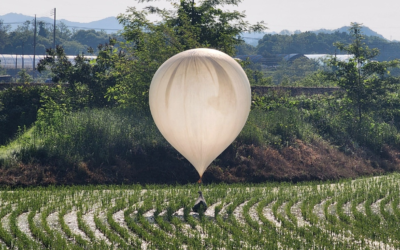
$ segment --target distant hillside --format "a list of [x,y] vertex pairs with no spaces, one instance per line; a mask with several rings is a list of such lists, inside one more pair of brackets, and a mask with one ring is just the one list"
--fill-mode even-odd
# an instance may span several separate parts
[[[108,33],[114,33],[122,29],[122,25],[120,25],[115,17],[109,17],[96,21],[86,23],[74,22],[63,19],[57,20],[57,22],[63,22],[67,26],[71,28],[86,29],[104,30]],[[29,16],[21,14],[13,13],[9,13],[4,15],[0,15],[0,19],[6,24],[10,24],[12,29],[15,29],[19,25],[28,20],[33,20],[34,18],[33,16]],[[43,21],[47,23],[53,23],[53,19],[48,17],[37,17],[37,20]]]
[[[121,24],[120,25],[115,17],[108,17],[103,19],[96,21],[86,23],[74,22],[63,19],[57,20],[57,22],[62,22],[71,28],[86,29],[104,30],[108,33],[114,33],[123,28]],[[246,43],[256,46],[258,45],[258,40],[262,39],[265,34],[275,34],[288,35],[300,33],[300,30],[292,31],[287,30],[283,30],[278,33],[276,32],[245,33],[242,34],[242,35]],[[12,29],[16,29],[18,25],[20,25],[27,20],[33,20],[35,17],[21,14],[13,13],[9,13],[4,15],[0,15],[0,19],[6,24],[10,24]],[[349,26],[343,26],[343,27],[336,29],[331,30],[327,29],[322,29],[311,31],[309,32],[318,33],[325,33],[329,34],[333,33],[337,31],[342,32],[348,32]],[[363,27],[362,30],[366,36],[375,36],[384,39],[388,40],[380,34],[374,31],[367,27]],[[48,17],[40,17],[36,18],[47,23],[53,23],[53,19]]]
[[[349,30],[350,26],[343,26],[343,27],[336,29],[333,30],[321,29],[313,31],[310,32],[317,33],[325,33],[330,34],[338,31],[339,32],[344,32],[348,33],[348,28]],[[362,29],[361,29],[364,34],[364,35],[369,36],[375,36],[384,39],[388,40],[380,34],[374,31],[367,27],[362,27]]]
[[[251,44],[249,45],[257,46],[258,44],[258,40],[262,39],[266,34],[272,34],[289,35],[301,33],[301,31],[297,30],[295,31],[283,30],[278,33],[276,32],[271,32],[249,33],[243,33],[242,36],[246,43]],[[343,27],[336,29],[331,30],[327,29],[322,29],[311,31],[310,32],[318,34],[318,33],[322,33],[331,34],[338,31],[339,32],[344,32],[348,33],[349,26],[343,26]],[[367,36],[374,36],[387,40],[387,39],[380,34],[374,31],[367,27],[362,27],[362,32]]]

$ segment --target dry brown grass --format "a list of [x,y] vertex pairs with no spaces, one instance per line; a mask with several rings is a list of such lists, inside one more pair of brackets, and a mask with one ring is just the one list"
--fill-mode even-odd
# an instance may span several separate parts
[[[383,148],[383,152],[388,156],[384,157],[376,156],[370,152],[359,149],[353,155],[347,155],[325,142],[317,141],[307,144],[299,140],[297,140],[294,146],[287,147],[280,150],[269,147],[259,147],[245,145],[238,148],[236,152],[236,159],[228,166],[211,166],[205,175],[204,180],[211,179],[216,182],[222,181],[229,182],[247,181],[250,182],[261,182],[270,180],[279,181],[291,181],[328,180],[336,180],[342,178],[355,178],[361,176],[381,174],[387,171],[396,171],[400,169],[399,152],[388,147]],[[229,158],[233,155],[228,153],[221,156]],[[228,162],[223,160],[220,162]]]
[[[208,169],[205,173],[203,179],[204,183],[219,182],[233,183],[240,182],[291,181],[295,182],[315,180],[336,180],[342,178],[354,178],[362,176],[375,175],[400,170],[400,151],[396,149],[385,146],[379,156],[359,147],[352,155],[345,154],[333,146],[323,141],[315,141],[308,143],[298,140],[293,145],[279,149],[268,147],[257,147],[253,145],[232,145],[226,150],[221,155]],[[151,155],[147,154],[138,154],[131,161],[121,160],[111,166],[95,166],[88,162],[82,162],[76,165],[60,168],[54,165],[24,164],[8,169],[0,169],[0,184],[13,186],[86,184],[157,183],[176,184],[195,183],[199,178],[197,173],[188,161],[171,149],[164,152],[159,150]]]

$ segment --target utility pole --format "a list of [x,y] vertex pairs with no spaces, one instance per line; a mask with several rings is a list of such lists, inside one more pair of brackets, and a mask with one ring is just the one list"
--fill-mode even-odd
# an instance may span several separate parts
[[24,69],[24,43],[22,43],[22,69]]
[[36,69],[35,57],[36,53],[36,38],[37,28],[36,23],[37,25],[36,19],[36,15],[35,13],[34,30],[34,42],[33,47],[34,51],[32,52],[34,52],[33,57],[33,71],[37,70]]
[[53,47],[55,51],[56,48],[56,8],[54,8],[54,23],[53,38]]

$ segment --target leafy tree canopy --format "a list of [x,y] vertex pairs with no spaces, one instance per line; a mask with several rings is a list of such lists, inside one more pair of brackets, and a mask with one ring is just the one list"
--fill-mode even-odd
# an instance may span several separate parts
[[[303,32],[289,35],[275,34],[266,34],[258,43],[257,50],[257,54],[268,57],[275,54],[289,54],[293,53],[312,54],[334,54],[340,52],[334,44],[336,42],[340,42],[346,44],[353,42],[353,36],[349,33],[345,32],[323,33]],[[364,36],[364,42],[370,47],[379,49],[381,53],[376,56],[376,60],[382,61],[400,58],[400,42],[391,42],[379,37],[371,36]]]
[[[68,82],[71,90],[76,93],[82,93],[83,86],[89,93],[86,98],[90,106],[98,107],[117,103],[122,106],[134,107],[140,110],[148,110],[148,91],[153,75],[163,62],[174,55],[188,49],[203,47],[213,48],[221,50],[230,55],[234,55],[236,45],[244,43],[238,35],[245,31],[256,31],[265,29],[263,22],[251,25],[244,20],[245,14],[235,11],[223,11],[218,7],[224,5],[235,5],[241,1],[202,1],[198,3],[186,0],[182,0],[177,3],[173,1],[171,10],[159,9],[151,5],[142,10],[129,7],[127,13],[118,16],[118,21],[124,25],[124,29],[121,35],[125,38],[125,42],[117,42],[113,39],[107,44],[98,46],[98,55],[96,60],[92,62],[84,58],[81,54],[76,57],[74,65],[67,60],[65,50],[62,46],[57,46],[56,50],[48,49],[46,58],[40,61],[38,68],[39,72],[50,68],[53,75],[53,82]],[[93,31],[79,31],[74,34],[87,43],[94,39],[97,34]],[[258,84],[265,84],[261,74],[257,72],[249,72]],[[151,13],[161,17],[161,21],[154,23],[147,18]],[[90,53],[95,52],[89,48]],[[118,44],[118,48],[113,47]]]
[[[172,10],[160,9],[154,6],[148,6],[142,11],[137,11],[136,8],[129,8],[126,14],[118,16],[120,23],[124,24],[124,31],[123,36],[129,41],[135,42],[136,48],[140,50],[140,38],[143,32],[159,32],[158,28],[167,28],[169,31],[165,35],[165,39],[180,51],[187,49],[199,47],[208,47],[220,50],[228,54],[233,55],[235,51],[234,46],[243,42],[239,35],[246,31],[261,31],[266,28],[263,21],[251,26],[245,19],[245,14],[237,11],[224,11],[218,7],[226,5],[237,5],[242,0],[211,0],[201,1],[197,3],[193,0],[182,0],[178,2],[172,2]],[[155,14],[161,17],[162,21],[158,23],[151,23],[145,17],[150,14]],[[137,2],[151,2],[154,0],[137,0]]]
[[[154,6],[149,6],[142,10],[138,10],[134,7],[128,8],[127,13],[119,15],[117,20],[124,25],[123,37],[128,41],[120,45],[131,60],[125,66],[125,71],[131,72],[108,90],[107,97],[118,101],[122,105],[131,105],[139,107],[147,107],[147,97],[149,85],[154,74],[161,64],[172,56],[185,50],[202,47],[218,49],[230,55],[235,55],[235,46],[244,42],[239,36],[243,31],[260,31],[266,28],[263,22],[252,25],[244,20],[246,14],[236,11],[224,11],[220,7],[226,5],[236,5],[242,1],[236,0],[207,0],[196,2],[192,0],[183,0],[176,2],[171,2],[172,10],[160,9]],[[151,22],[147,17],[153,13],[162,19],[158,23]],[[137,2],[153,2],[149,1],[137,0]]]
[[[62,45],[66,54],[71,55],[76,55],[85,51],[90,47],[97,51],[97,46],[108,42],[110,35],[105,33],[104,31],[86,30],[72,30],[62,22],[58,22],[56,26],[56,45]],[[19,25],[17,29],[11,30],[9,25],[4,25],[2,20],[0,20],[0,54],[33,54],[34,48],[34,20],[28,20],[21,25]],[[46,48],[53,47],[53,24],[46,23],[42,21],[37,21],[36,52],[38,54],[45,54]],[[115,37],[115,34],[110,36]]]
[[328,62],[333,68],[333,76],[338,80],[338,85],[346,91],[346,101],[352,104],[357,109],[358,121],[361,124],[364,113],[372,110],[379,111],[387,103],[390,93],[398,89],[399,80],[390,76],[390,68],[400,67],[400,61],[396,60],[380,62],[372,60],[380,53],[378,49],[372,49],[367,46],[364,41],[365,38],[361,32],[361,24],[356,23],[352,23],[350,29],[350,34],[353,39],[352,43],[346,45],[340,42],[334,44],[340,50],[354,56],[347,61],[343,61],[337,60],[335,56]]
[[[57,46],[55,50],[50,48],[46,50],[47,56],[43,59],[41,59],[38,65],[38,71],[51,70],[53,76],[52,79],[55,83],[68,83],[69,88],[74,96],[83,100],[84,104],[90,107],[103,107],[110,104],[104,97],[105,94],[108,88],[115,85],[117,79],[120,75],[120,71],[116,70],[121,62],[125,62],[125,56],[121,51],[114,47],[116,40],[114,39],[110,39],[109,43],[97,46],[99,51],[96,61],[90,61],[89,59],[85,58],[83,53],[78,55],[75,59],[74,65],[69,61],[62,46]],[[90,53],[94,51],[89,48]]]

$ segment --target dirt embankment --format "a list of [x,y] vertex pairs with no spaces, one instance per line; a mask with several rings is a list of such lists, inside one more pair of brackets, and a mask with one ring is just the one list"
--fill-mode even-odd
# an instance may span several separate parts
[[355,153],[348,155],[329,145],[323,142],[314,142],[310,144],[306,144],[298,140],[294,146],[287,147],[280,150],[268,147],[242,146],[237,151],[238,157],[234,158],[227,155],[221,156],[227,158],[234,159],[229,167],[211,166],[207,171],[205,175],[205,179],[211,179],[216,181],[235,182],[247,181],[251,182],[276,181],[289,181],[334,180],[342,178],[355,178],[360,176],[380,174],[400,170],[399,152],[393,150],[388,147],[383,148],[383,151],[380,156],[375,155],[371,152],[360,149]]
[[[305,143],[297,139],[294,145],[280,149],[269,147],[257,147],[253,145],[231,145],[212,163],[203,176],[203,183],[220,182],[232,183],[239,182],[292,181],[294,182],[316,180],[334,180],[342,178],[355,178],[360,176],[375,175],[400,170],[400,151],[385,146],[379,156],[361,148],[350,154],[346,154],[326,143],[320,142]],[[76,165],[57,167],[56,159],[45,164],[34,163],[26,164],[21,163],[18,167],[7,169],[0,169],[0,184],[19,186],[61,184],[65,185],[74,184],[102,184],[159,183],[172,184],[179,183],[183,184],[196,182],[199,178],[198,174],[188,161],[173,149],[162,149],[158,148],[149,153],[142,150],[137,150],[130,159],[117,161],[110,165],[95,165],[90,162],[82,162]]]

